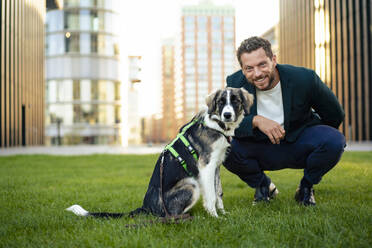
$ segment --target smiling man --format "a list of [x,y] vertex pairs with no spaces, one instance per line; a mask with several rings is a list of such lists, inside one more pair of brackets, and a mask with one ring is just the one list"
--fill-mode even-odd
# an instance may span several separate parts
[[337,129],[344,119],[344,112],[336,97],[329,88],[325,85],[314,71],[306,68],[277,64],[276,57],[272,52],[270,42],[260,37],[252,37],[243,41],[237,51],[237,57],[242,69],[227,77],[227,87],[243,87],[255,96],[255,101],[251,108],[250,114],[245,117],[239,128],[235,130],[235,137],[232,142],[231,152],[224,164],[227,169],[237,175],[250,186],[256,189],[254,203],[262,201],[269,202],[278,192],[271,179],[263,172],[288,168],[304,169],[304,175],[295,194],[295,200],[306,206],[315,204],[313,185],[318,184],[323,176],[337,164],[344,150],[345,145],[345,138]]

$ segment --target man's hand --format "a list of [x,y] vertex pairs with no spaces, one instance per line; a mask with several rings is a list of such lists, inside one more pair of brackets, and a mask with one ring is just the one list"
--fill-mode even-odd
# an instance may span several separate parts
[[273,144],[280,144],[280,140],[284,139],[285,135],[285,131],[282,126],[278,123],[272,120],[271,120],[259,115],[254,116],[254,117],[252,121],[253,127],[256,127],[265,134],[267,135],[270,140]]

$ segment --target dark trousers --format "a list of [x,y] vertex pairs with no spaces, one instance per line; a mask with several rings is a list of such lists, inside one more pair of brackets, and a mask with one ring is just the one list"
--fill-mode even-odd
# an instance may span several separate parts
[[269,171],[278,170],[286,168],[304,169],[304,178],[312,184],[318,184],[323,176],[331,169],[335,166],[340,159],[346,145],[345,138],[337,129],[324,125],[315,125],[307,128],[301,133],[296,142],[292,143],[281,142],[281,144],[272,144],[270,141],[266,142],[250,142],[233,139],[231,147],[231,152],[225,161],[224,166],[230,171],[238,176],[251,187],[257,187],[263,184],[270,181],[263,171]]

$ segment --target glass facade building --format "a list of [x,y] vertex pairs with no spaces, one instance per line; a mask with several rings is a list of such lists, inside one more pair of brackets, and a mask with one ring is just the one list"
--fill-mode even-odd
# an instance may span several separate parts
[[208,3],[201,3],[200,5],[192,6],[187,6],[182,9],[182,43],[183,97],[184,121],[189,120],[205,103],[205,98],[207,94],[216,89],[225,87],[225,80],[226,76],[232,73],[237,69],[235,55],[235,9],[229,6],[215,6]]
[[63,9],[48,9],[46,17],[46,129],[46,144],[120,144],[121,138],[121,125],[122,121],[121,108],[121,84],[119,77],[118,13],[114,11],[117,0],[80,0],[65,0]]

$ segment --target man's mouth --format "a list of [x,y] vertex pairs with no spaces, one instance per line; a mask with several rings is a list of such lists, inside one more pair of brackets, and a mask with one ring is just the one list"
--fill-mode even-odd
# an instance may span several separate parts
[[262,77],[262,78],[254,80],[255,82],[262,83],[266,78],[267,77]]

